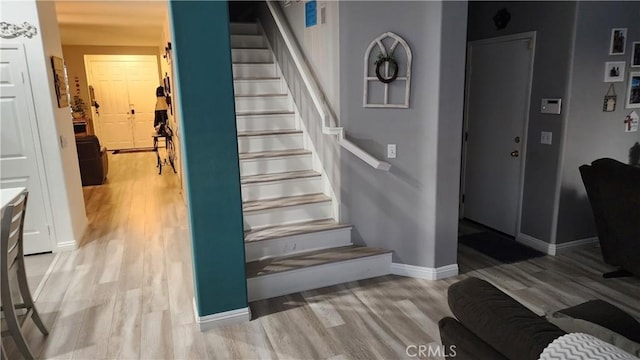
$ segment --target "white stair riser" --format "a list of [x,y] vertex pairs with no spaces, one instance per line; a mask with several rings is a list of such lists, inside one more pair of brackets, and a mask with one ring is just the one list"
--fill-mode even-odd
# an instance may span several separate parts
[[263,276],[247,279],[249,301],[253,301],[275,297],[298,292],[330,286],[342,283],[386,275],[390,274],[391,254],[385,254],[338,262]]
[[234,35],[243,34],[248,34],[253,35],[258,34],[258,27],[256,23],[230,23],[229,30],[230,28],[230,33]]
[[255,78],[276,77],[276,68],[275,64],[232,64],[233,70],[234,78]]
[[269,240],[249,242],[245,244],[246,262],[259,260],[265,257],[285,256],[307,251],[319,250],[352,245],[350,232],[352,228],[337,229],[306,234],[297,235]]
[[235,103],[236,111],[239,112],[268,111],[275,111],[288,112],[292,110],[292,106],[291,101],[287,95],[281,96],[269,96],[247,97],[235,97]]
[[295,129],[296,127],[295,118],[294,114],[286,115],[241,115],[236,117],[237,130],[240,132],[249,131],[280,130]]
[[332,208],[330,200],[325,202],[299,205],[265,210],[253,211],[248,211],[244,212],[245,221],[250,228],[257,228],[262,227],[288,224],[300,222],[326,219],[332,217]]
[[243,201],[248,201],[263,200],[283,197],[303,195],[322,193],[323,191],[323,182],[321,176],[315,176],[315,177],[295,179],[291,180],[267,182],[242,185],[242,197]]
[[231,48],[267,48],[266,41],[262,35],[231,35]]
[[279,94],[287,92],[283,83],[280,79],[261,79],[259,80],[234,80],[234,90],[236,95],[254,95],[275,94]]
[[273,62],[273,57],[271,51],[268,49],[232,49],[232,62]]
[[303,148],[303,142],[302,133],[296,134],[288,134],[264,136],[242,136],[238,138],[238,148],[240,153],[287,150],[298,149]]

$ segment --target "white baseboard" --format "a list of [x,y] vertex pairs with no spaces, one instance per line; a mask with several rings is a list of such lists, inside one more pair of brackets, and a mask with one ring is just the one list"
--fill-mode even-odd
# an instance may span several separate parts
[[590,238],[580,239],[568,242],[557,244],[552,244],[555,250],[556,254],[564,253],[570,250],[574,250],[578,248],[588,247],[597,245],[599,243],[599,239],[596,237],[592,237]]
[[516,237],[516,241],[548,255],[556,255],[556,248],[551,246],[553,245],[542,240],[538,239],[526,234],[521,233]]
[[249,307],[214,314],[201,317],[198,314],[195,299],[193,301],[195,321],[201,332],[207,331],[216,328],[250,321],[251,316]]
[[516,241],[549,255],[555,256],[555,255],[579,248],[596,245],[599,241],[597,237],[588,238],[571,241],[558,244],[551,244],[544,241],[525,234],[520,233],[516,239]]
[[396,263],[392,263],[391,268],[391,273],[395,275],[405,276],[415,278],[430,280],[438,280],[447,278],[457,276],[459,272],[458,265],[454,264],[444,266],[436,268],[423,267]]
[[55,249],[52,251],[55,253],[68,251],[72,251],[77,249],[77,241],[73,240],[71,241],[61,242],[57,243]]

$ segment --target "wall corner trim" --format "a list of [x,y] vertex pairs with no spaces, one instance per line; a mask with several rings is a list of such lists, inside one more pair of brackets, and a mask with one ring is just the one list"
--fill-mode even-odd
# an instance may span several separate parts
[[249,307],[242,308],[214,314],[201,317],[197,315],[197,309],[194,297],[193,301],[195,321],[201,332],[207,331],[216,328],[250,321],[251,316]]
[[434,268],[395,263],[391,263],[391,273],[395,275],[405,276],[414,278],[430,280],[438,280],[456,276],[459,274],[458,264],[452,264],[440,267]]
[[539,239],[533,237],[529,235],[520,233],[517,237],[516,241],[537,250],[549,255],[556,256],[556,255],[580,248],[596,245],[599,241],[597,237],[585,238],[558,244],[551,244]]

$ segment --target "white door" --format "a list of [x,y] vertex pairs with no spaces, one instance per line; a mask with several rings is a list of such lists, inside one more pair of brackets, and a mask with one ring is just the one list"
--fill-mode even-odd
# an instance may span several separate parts
[[533,58],[534,34],[524,34],[469,43],[468,54],[467,95],[465,100],[466,130],[463,211],[464,217],[513,236],[516,234],[519,219],[523,166],[523,155],[529,106]]
[[122,55],[86,55],[85,60],[89,84],[94,87],[95,99],[100,105],[99,109],[94,114],[96,134],[100,139],[102,144],[109,149],[122,149],[151,147],[156,98],[155,91],[160,83],[156,56]]
[[2,44],[0,48],[0,130],[1,139],[0,146],[0,188],[25,187],[29,193],[24,229],[24,250],[25,254],[48,252],[53,250],[52,243],[49,232],[49,224],[46,211],[49,203],[44,181],[44,172],[34,107],[28,82],[29,76],[24,51],[22,45]]

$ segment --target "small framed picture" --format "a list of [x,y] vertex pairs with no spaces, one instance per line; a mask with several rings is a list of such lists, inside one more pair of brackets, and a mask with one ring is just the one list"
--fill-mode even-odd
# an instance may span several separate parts
[[611,33],[610,50],[609,55],[624,55],[625,53],[626,42],[627,34],[627,28],[614,28]]
[[630,66],[633,67],[640,67],[640,42],[633,42],[631,52],[631,61]]
[[604,82],[623,82],[625,74],[625,68],[626,62],[622,61],[616,62],[606,62],[605,65]]
[[629,76],[629,81],[627,95],[627,99],[626,108],[640,108],[640,72],[631,72]]

